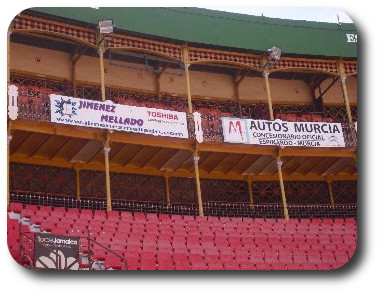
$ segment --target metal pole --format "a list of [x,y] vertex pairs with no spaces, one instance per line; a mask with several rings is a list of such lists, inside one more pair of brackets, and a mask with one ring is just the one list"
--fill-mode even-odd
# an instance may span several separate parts
[[9,29],[8,28],[7,37],[7,84],[9,87],[10,83],[10,70],[11,66],[10,64],[11,60],[10,49],[10,40],[12,31]]
[[352,118],[350,106],[349,102],[347,89],[346,84],[346,78],[347,77],[343,76],[339,78],[341,83],[344,100],[345,102],[346,110],[348,118],[350,125],[352,122]]
[[161,85],[160,81],[161,75],[161,71],[160,73],[156,73],[156,94],[158,99],[161,99],[162,95],[161,97]]
[[169,208],[171,204],[170,201],[170,190],[169,181],[169,177],[165,175],[164,177],[165,181],[166,198],[167,205]]
[[269,73],[268,71],[264,71],[263,74],[264,79],[265,77],[265,84],[267,96],[267,101],[269,109],[270,119],[270,120],[274,120],[273,110],[271,94],[270,90],[269,79]]
[[9,171],[10,163],[10,144],[13,137],[12,136],[10,133],[10,131],[8,131],[7,140],[7,208],[9,208],[10,204],[10,192],[9,188],[10,182],[10,169]]
[[77,200],[80,200],[80,171],[78,165],[79,164],[75,164],[76,180],[76,196]]
[[104,153],[105,163],[106,181],[106,186],[107,204],[107,212],[112,210],[111,191],[110,183],[109,164],[109,155],[111,148],[110,149],[109,144],[108,139],[106,143],[104,143],[104,150],[103,148]]
[[344,65],[342,61],[343,60],[338,60],[338,69],[340,77],[340,81],[342,89],[343,96],[345,104],[347,115],[350,125],[352,122],[352,117],[351,112],[348,95],[346,84],[346,77]]
[[286,197],[284,185],[283,181],[282,170],[282,166],[283,162],[279,159],[281,158],[277,158],[277,166],[279,178],[281,191],[281,195],[283,204],[284,212],[284,218],[287,220],[289,220],[288,208],[287,207]]
[[99,48],[99,57],[100,69],[101,87],[101,95],[103,103],[106,99],[105,90],[105,82],[104,69],[103,56],[104,50],[102,44],[101,44]]
[[329,193],[330,202],[333,208],[334,208],[335,203],[334,200],[333,196],[333,192],[331,184],[331,180],[329,180],[327,181]]
[[188,109],[188,113],[193,113],[193,110],[191,96],[191,89],[190,85],[189,68],[190,65],[189,60],[189,55],[188,48],[189,47],[185,46],[183,48],[183,61],[185,68],[186,85],[187,89],[187,93]]
[[247,180],[248,188],[249,192],[249,196],[250,204],[252,207],[254,203],[253,199],[252,184],[252,180]]
[[77,89],[76,84],[76,62],[73,62],[72,60],[72,77],[73,93],[73,97],[76,97],[76,87]]
[[198,156],[197,152],[194,152],[194,157],[193,155],[194,163],[195,176],[196,184],[197,195],[199,210],[199,214],[200,216],[204,216],[203,207],[203,203],[202,199],[200,182],[199,171],[199,167],[198,165],[200,157]]

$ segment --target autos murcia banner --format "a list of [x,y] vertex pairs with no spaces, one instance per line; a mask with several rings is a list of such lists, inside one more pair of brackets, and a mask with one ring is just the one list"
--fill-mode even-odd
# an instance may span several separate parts
[[100,128],[121,131],[133,132],[158,136],[163,136],[181,138],[188,138],[188,134],[186,113],[152,108],[140,107],[117,104],[110,101],[104,102],[50,94],[51,116],[51,122],[88,127]]
[[270,145],[304,147],[344,147],[345,145],[341,123],[306,122],[290,122],[279,120],[270,121],[264,120],[241,119],[229,118],[222,118],[223,133],[225,142],[264,145]]

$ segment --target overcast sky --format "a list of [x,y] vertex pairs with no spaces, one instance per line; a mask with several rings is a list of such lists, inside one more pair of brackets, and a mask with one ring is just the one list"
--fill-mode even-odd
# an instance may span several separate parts
[[261,16],[262,14],[268,17],[288,19],[304,20],[326,22],[337,23],[338,21],[337,15],[339,15],[340,22],[348,23],[352,23],[351,19],[346,13],[341,10],[335,8],[319,7],[305,7],[301,8],[295,7],[263,7],[241,6],[198,6],[198,7],[216,10],[233,12],[245,14]]

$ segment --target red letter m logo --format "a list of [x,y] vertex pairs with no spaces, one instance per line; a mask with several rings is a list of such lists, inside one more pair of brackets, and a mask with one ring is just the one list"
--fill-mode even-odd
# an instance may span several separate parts
[[242,141],[244,140],[243,136],[243,132],[242,128],[241,123],[240,121],[236,121],[234,125],[234,121],[229,121],[229,134],[231,134],[231,130],[232,128],[234,133],[236,133],[238,131],[239,131]]

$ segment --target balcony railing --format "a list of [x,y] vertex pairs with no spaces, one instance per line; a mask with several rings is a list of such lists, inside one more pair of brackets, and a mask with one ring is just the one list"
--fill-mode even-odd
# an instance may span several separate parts
[[[57,94],[95,100],[101,100],[100,87],[87,85],[76,85],[75,95],[73,95],[74,89],[71,82],[65,81],[57,81],[12,75],[11,82],[19,87],[19,96],[18,100],[19,116],[22,119],[29,119],[45,121],[50,121],[50,94]],[[234,117],[252,119],[269,119],[269,110],[267,104],[241,104],[231,101],[222,101],[194,100],[193,103],[194,110],[202,113],[202,125],[204,137],[204,141],[211,142],[223,142],[223,134],[221,120],[222,117]],[[308,105],[302,106],[274,105],[275,118],[290,121],[314,121],[337,122],[342,123],[345,140],[347,147],[352,147],[357,145],[357,138],[354,126],[347,122],[346,107],[325,107],[325,112],[313,112],[313,106]],[[107,87],[106,92],[106,98],[111,100],[116,103],[120,104],[178,111],[184,112],[188,112],[187,104],[187,100],[166,94],[159,98],[151,94],[145,94],[116,89]],[[188,120],[189,138],[195,139],[193,120],[189,114]],[[357,107],[352,107],[353,118],[356,120],[357,114]]]
[[[278,218],[283,218],[283,208],[282,204],[252,204],[244,202],[204,202],[203,207],[205,216],[223,217]],[[46,194],[44,195],[34,193],[22,192],[11,192],[11,202],[19,202],[25,204],[44,205],[58,207],[100,210],[106,210],[107,205],[106,200],[96,199],[84,199],[78,200],[74,198]],[[112,200],[112,209],[120,212],[124,211],[163,214],[198,215],[198,204],[194,203],[172,203],[169,205],[164,202],[151,202],[119,200]],[[296,205],[288,205],[289,215],[293,218],[357,218],[357,206],[355,202],[351,204],[338,204],[332,205],[328,204]]]

